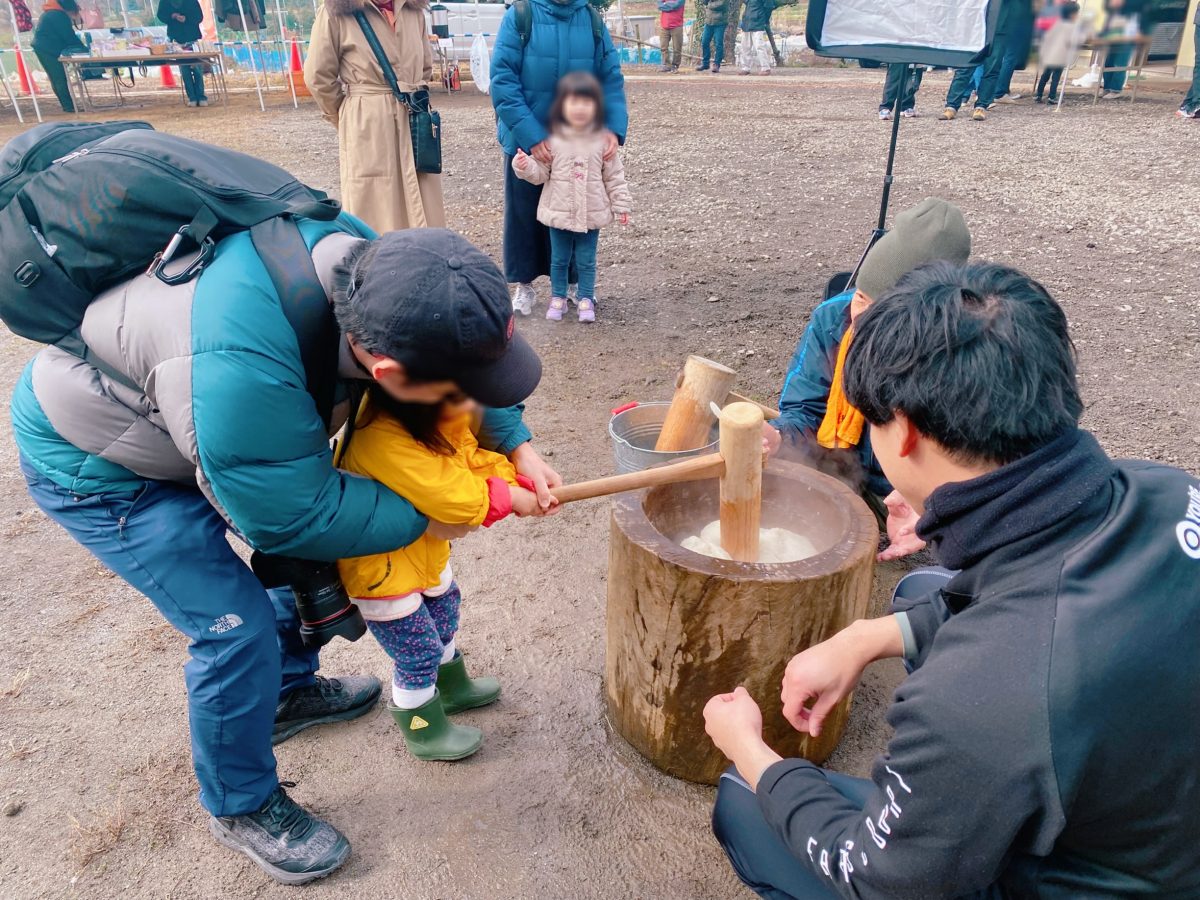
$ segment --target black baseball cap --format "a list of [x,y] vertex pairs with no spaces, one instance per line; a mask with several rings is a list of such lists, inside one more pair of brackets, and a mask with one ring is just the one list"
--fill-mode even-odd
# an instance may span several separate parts
[[422,380],[455,382],[464,393],[486,407],[508,407],[521,402],[532,394],[540,380],[542,368],[538,355],[522,337],[516,334],[513,311],[506,280],[492,260],[463,237],[449,230],[420,228],[389,232],[378,238],[376,254],[350,299],[380,353],[401,361]]

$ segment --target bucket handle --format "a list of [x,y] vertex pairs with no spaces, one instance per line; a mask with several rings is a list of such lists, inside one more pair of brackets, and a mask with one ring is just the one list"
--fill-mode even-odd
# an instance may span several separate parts
[[634,408],[635,408],[639,405],[637,401],[633,401],[611,410],[611,414],[615,416]]

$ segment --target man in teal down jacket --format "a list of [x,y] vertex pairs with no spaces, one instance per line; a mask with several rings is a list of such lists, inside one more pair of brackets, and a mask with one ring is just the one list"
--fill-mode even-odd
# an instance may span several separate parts
[[245,853],[276,880],[294,885],[329,874],[349,858],[349,844],[339,832],[292,801],[280,785],[271,746],[312,725],[356,718],[375,706],[381,687],[374,678],[321,679],[316,649],[303,646],[292,591],[265,589],[225,539],[230,529],[264,553],[324,562],[405,547],[428,530],[448,539],[463,532],[425,519],[408,501],[377,482],[335,470],[328,437],[347,419],[355,380],[374,379],[401,401],[434,404],[461,392],[485,405],[480,444],[506,454],[537,485],[545,508],[560,480],[532,448],[519,406],[540,380],[541,363],[529,345],[515,335],[506,283],[493,262],[458,234],[431,229],[392,232],[376,240],[362,224],[345,215],[335,222],[301,221],[300,228],[338,322],[335,402],[327,424],[309,387],[297,335],[247,232],[224,239],[199,280],[173,287],[142,275],[99,295],[87,309],[80,334],[103,370],[54,346],[43,349],[26,368],[13,396],[12,417],[23,473],[36,503],[103,563],[147,596],[169,622],[191,640],[186,673],[194,766],[213,835],[222,843]]

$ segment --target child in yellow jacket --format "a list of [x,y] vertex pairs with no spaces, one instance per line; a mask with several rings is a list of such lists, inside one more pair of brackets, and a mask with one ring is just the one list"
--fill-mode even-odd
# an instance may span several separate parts
[[[342,581],[378,641],[394,660],[392,714],[404,732],[409,751],[424,760],[454,760],[473,755],[483,743],[480,729],[450,724],[446,715],[490,704],[498,698],[501,685],[493,678],[470,679],[455,644],[461,595],[449,564],[450,542],[425,534],[414,543],[387,553],[341,560],[338,565]],[[439,406],[399,403],[377,385],[372,385],[338,463],[342,469],[372,478],[409,500],[417,510],[432,520],[452,525],[489,526],[510,514],[536,515],[541,512],[531,482],[519,475],[507,457],[480,448],[471,427],[475,405],[467,400],[446,402]]]

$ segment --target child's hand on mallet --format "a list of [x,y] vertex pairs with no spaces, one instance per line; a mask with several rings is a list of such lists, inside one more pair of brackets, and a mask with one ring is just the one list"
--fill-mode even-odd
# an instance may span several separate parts
[[511,486],[510,491],[513,511],[519,517],[539,517],[556,514],[559,509],[558,501],[553,501],[547,509],[543,509],[540,504],[536,493],[519,486]]

